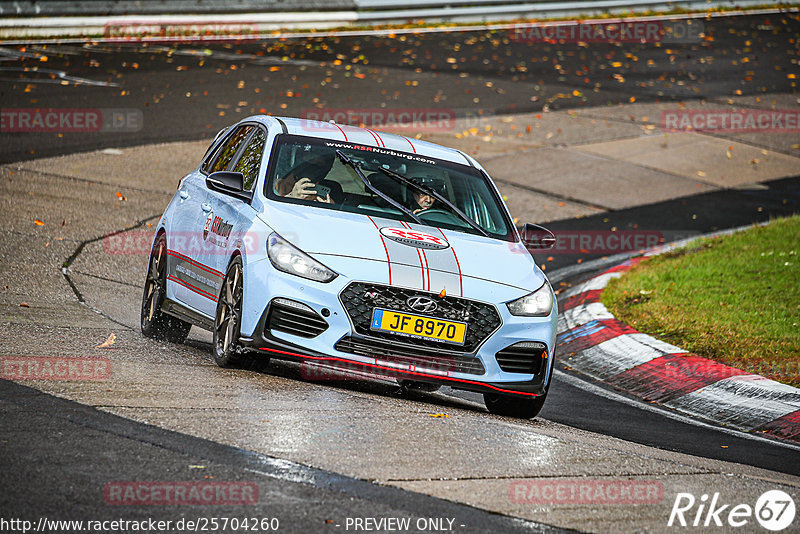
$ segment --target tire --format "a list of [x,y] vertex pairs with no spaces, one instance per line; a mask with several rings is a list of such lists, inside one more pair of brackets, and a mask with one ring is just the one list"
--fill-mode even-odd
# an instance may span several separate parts
[[166,294],[167,254],[166,237],[162,232],[156,240],[150,255],[147,275],[144,286],[140,319],[141,330],[144,336],[159,340],[164,340],[174,343],[183,343],[188,335],[192,325],[176,317],[168,315],[161,310]]
[[215,315],[213,335],[213,354],[215,363],[224,368],[238,366],[241,360],[241,349],[238,342],[240,334],[241,316],[243,289],[243,272],[241,258],[237,256],[230,263],[223,281],[219,296]]
[[531,419],[537,416],[541,410],[546,400],[547,393],[532,398],[501,395],[490,393],[484,393],[484,401],[487,408],[490,413],[497,415],[526,419]]
[[440,384],[431,383],[401,379],[397,379],[399,386],[405,390],[416,391],[429,392],[433,392],[437,391],[441,388]]
[[243,278],[242,259],[238,256],[231,261],[228,267],[219,296],[215,317],[213,335],[213,355],[215,363],[219,366],[225,368],[242,368],[257,371],[264,369],[269,362],[269,358],[251,354],[238,343],[240,333],[243,292]]

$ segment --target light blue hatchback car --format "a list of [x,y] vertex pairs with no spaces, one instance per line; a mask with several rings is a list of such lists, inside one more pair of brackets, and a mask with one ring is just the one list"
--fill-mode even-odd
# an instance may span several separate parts
[[553,247],[554,234],[536,225],[515,226],[502,197],[482,166],[463,152],[414,139],[367,129],[302,119],[253,116],[222,131],[212,143],[198,168],[183,178],[156,229],[143,296],[141,326],[144,335],[183,343],[192,324],[212,331],[214,359],[221,366],[259,366],[274,357],[394,377],[406,388],[434,389],[441,385],[483,393],[489,412],[531,419],[542,409],[552,376],[557,313],[553,289],[528,250]]

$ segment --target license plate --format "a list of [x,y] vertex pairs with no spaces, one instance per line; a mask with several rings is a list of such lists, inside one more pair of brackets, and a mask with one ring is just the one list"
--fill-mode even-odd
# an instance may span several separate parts
[[390,332],[411,337],[436,340],[456,344],[463,344],[465,340],[467,323],[456,322],[377,308],[373,312],[371,330]]

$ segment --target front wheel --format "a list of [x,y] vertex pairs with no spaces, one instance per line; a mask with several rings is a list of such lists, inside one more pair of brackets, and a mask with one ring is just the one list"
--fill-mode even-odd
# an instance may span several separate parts
[[490,413],[498,415],[526,419],[531,419],[537,416],[543,407],[547,394],[545,393],[536,397],[499,395],[492,393],[484,393],[484,401],[487,408]]
[[231,261],[222,285],[216,310],[213,334],[213,353],[215,362],[221,367],[229,367],[234,366],[239,362],[240,350],[238,343],[240,331],[243,288],[242,274],[243,276],[242,263],[240,257],[236,257]]
[[215,317],[213,336],[213,356],[216,364],[224,368],[232,367],[245,368],[257,371],[262,369],[269,363],[269,358],[261,357],[254,357],[245,350],[239,343],[242,312],[243,290],[243,271],[241,258],[237,256],[230,263],[220,291]]

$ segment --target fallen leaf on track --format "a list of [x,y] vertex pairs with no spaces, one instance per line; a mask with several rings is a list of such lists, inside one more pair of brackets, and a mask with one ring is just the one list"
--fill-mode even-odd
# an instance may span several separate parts
[[95,347],[98,348],[109,348],[113,345],[115,344],[116,336],[114,333],[111,333],[108,338],[104,342],[97,346]]

